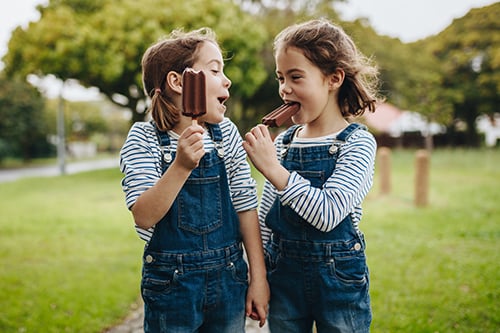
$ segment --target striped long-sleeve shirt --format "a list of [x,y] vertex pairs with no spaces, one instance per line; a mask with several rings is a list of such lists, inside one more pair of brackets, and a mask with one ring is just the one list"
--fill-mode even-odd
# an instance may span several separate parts
[[[355,228],[359,233],[359,224],[362,214],[361,204],[372,186],[376,151],[376,142],[372,134],[364,130],[358,130],[351,135],[345,143],[341,146],[335,170],[327,180],[322,188],[316,188],[311,186],[310,182],[295,172],[291,172],[287,185],[283,191],[277,191],[271,183],[266,181],[264,185],[263,195],[259,207],[259,218],[262,236],[264,245],[270,238],[271,231],[265,224],[265,218],[277,196],[281,203],[290,207],[311,225],[320,231],[329,232],[339,224],[346,216],[350,214]],[[331,146],[336,136],[332,135],[319,138],[307,139],[294,137],[290,147],[297,147],[326,145]],[[275,142],[278,158],[280,158],[283,147],[283,133],[276,138]]]
[[[162,157],[157,136],[153,125],[149,122],[138,122],[133,125],[120,152],[120,168],[124,176],[122,180],[122,187],[125,194],[126,205],[130,209],[142,193],[154,185],[162,176]],[[220,123],[223,139],[224,159],[232,202],[237,212],[257,209],[257,200],[256,183],[250,173],[250,167],[246,158],[246,153],[242,147],[242,139],[234,123],[227,118]],[[136,230],[140,238],[146,241],[150,241],[154,227],[147,230],[142,229],[136,226]],[[204,132],[204,148],[207,153],[215,147],[208,131]],[[171,141],[170,150],[175,151],[177,147],[179,135],[172,131],[168,131]]]

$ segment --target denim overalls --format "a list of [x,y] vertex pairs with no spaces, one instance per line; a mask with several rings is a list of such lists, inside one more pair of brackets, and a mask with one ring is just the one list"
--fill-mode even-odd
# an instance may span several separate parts
[[[219,125],[207,125],[216,148],[205,154],[197,168],[193,170],[167,214],[156,225],[151,239],[144,250],[141,290],[145,305],[145,313],[144,328],[145,332],[189,333],[194,332],[227,333],[244,332],[245,316],[245,300],[248,283],[248,269],[243,257],[238,217],[231,200],[223,156],[222,135]],[[170,139],[167,133],[156,130],[161,143],[163,172],[167,169],[176,154],[170,150]]]
[[[266,249],[266,261],[271,292],[269,326],[272,333],[299,333],[310,332],[315,321],[318,333],[344,332],[357,333],[368,332],[371,321],[371,314],[369,294],[369,277],[364,252],[365,246],[364,237],[355,230],[349,215],[330,232],[321,232],[306,222],[289,207],[281,205],[278,197],[266,217],[266,223],[273,233]],[[289,128],[282,139],[284,147],[282,165],[290,171],[295,171],[310,181],[312,186],[320,188],[331,175],[335,167],[342,145],[354,131],[363,129],[362,125],[352,123],[337,136],[333,146],[289,147],[297,126]]]

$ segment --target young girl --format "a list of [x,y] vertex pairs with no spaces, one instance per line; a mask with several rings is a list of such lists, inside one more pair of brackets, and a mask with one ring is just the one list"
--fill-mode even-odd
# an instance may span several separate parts
[[[146,241],[143,259],[141,290],[145,305],[144,332],[195,332],[232,333],[244,331],[245,314],[260,321],[260,326],[265,323],[269,295],[257,213],[256,182],[250,177],[250,171],[237,129],[231,121],[224,117],[231,82],[223,72],[223,58],[213,32],[206,28],[187,33],[174,32],[170,37],[150,47],[142,58],[142,78],[145,91],[151,98],[152,121],[134,123],[121,150],[121,169],[124,174],[122,186],[126,196],[126,202],[133,215],[139,236]],[[191,118],[182,115],[182,73],[187,67],[203,71],[206,77],[207,113],[198,118],[199,125],[193,124]],[[243,257],[242,241],[247,252],[250,275]]]
[[374,138],[362,125],[347,122],[347,117],[360,115],[366,110],[374,111],[377,72],[358,51],[352,41],[341,28],[325,20],[315,20],[286,28],[275,38],[274,49],[280,97],[286,102],[298,102],[301,108],[292,118],[295,125],[277,137],[274,145],[266,125],[258,125],[245,135],[244,147],[255,166],[266,178],[259,214],[264,241],[266,245],[266,261],[271,292],[269,327],[272,333],[311,332],[314,323],[318,333],[335,332],[368,332],[371,321],[368,268],[366,264],[364,236],[358,227],[361,216],[361,204],[372,184],[376,146]]

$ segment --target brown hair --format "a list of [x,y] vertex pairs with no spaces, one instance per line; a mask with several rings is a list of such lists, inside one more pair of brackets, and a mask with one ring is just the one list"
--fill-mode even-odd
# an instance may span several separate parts
[[141,61],[142,69],[142,79],[145,93],[151,98],[151,104],[148,110],[159,129],[165,131],[174,127],[179,122],[179,108],[173,103],[170,93],[166,89],[165,83],[167,74],[172,71],[182,74],[185,68],[193,66],[197,59],[197,52],[200,45],[204,42],[211,42],[218,46],[214,32],[208,28],[202,28],[187,33],[180,30],[175,30],[170,34],[168,38],[161,40],[148,48],[144,54]]
[[342,28],[324,19],[317,19],[287,27],[276,36],[274,42],[274,50],[275,54],[281,49],[293,47],[301,50],[306,58],[319,68],[324,75],[330,75],[340,68],[345,72],[345,78],[339,92],[338,101],[344,117],[355,116],[360,116],[367,110],[373,112],[377,103],[378,71],[376,67],[370,64],[370,60],[359,51],[350,37],[346,34]]

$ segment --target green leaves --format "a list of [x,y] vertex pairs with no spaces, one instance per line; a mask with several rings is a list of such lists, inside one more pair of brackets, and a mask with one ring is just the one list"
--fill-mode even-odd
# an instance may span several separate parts
[[149,46],[175,29],[190,30],[207,26],[216,32],[226,59],[225,72],[232,81],[230,105],[231,115],[243,131],[260,121],[260,117],[280,102],[273,73],[275,68],[272,52],[272,42],[275,35],[287,25],[313,17],[326,16],[342,25],[365,55],[372,57],[379,67],[382,81],[381,92],[389,101],[400,108],[418,112],[432,120],[451,125],[454,118],[467,119],[470,129],[474,132],[474,121],[479,113],[494,113],[499,102],[500,80],[500,24],[497,19],[500,15],[500,3],[472,10],[439,34],[407,45],[397,39],[377,35],[366,20],[361,19],[353,22],[343,22],[339,20],[332,4],[336,2],[323,0],[304,2],[288,0],[280,4],[246,0],[190,0],[180,1],[158,0],[121,0],[119,4],[110,0],[51,0],[47,7],[39,7],[42,17],[25,28],[18,27],[11,36],[8,52],[3,59],[8,77],[19,76],[24,78],[29,74],[45,75],[52,74],[64,80],[75,79],[85,86],[95,86],[110,99],[117,94],[126,97],[124,106],[134,111],[133,121],[142,120],[144,113],[136,111],[145,100],[142,87],[140,62],[143,53]]
[[223,49],[231,55],[226,67],[227,73],[235,83],[231,90],[233,97],[247,97],[253,94],[267,75],[258,56],[267,38],[264,30],[256,22],[255,18],[244,12],[231,1],[207,0],[172,1],[162,0],[151,0],[145,1],[123,0],[118,7],[114,1],[91,1],[62,0],[51,2],[48,7],[42,9],[40,20],[32,24],[25,30],[18,28],[13,35],[9,45],[9,53],[3,58],[7,75],[17,75],[24,77],[29,74],[45,75],[52,74],[63,80],[75,79],[85,86],[96,86],[112,100],[113,94],[120,94],[128,98],[127,107],[134,111],[139,101],[146,99],[142,92],[140,64],[143,52],[161,37],[169,34],[172,30],[181,28],[188,30],[208,26],[215,30]]

